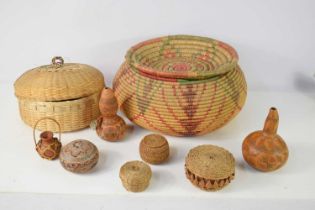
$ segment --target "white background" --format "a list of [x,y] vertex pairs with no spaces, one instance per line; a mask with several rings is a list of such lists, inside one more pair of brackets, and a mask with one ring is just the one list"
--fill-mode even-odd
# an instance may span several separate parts
[[239,54],[241,66],[245,72],[250,90],[281,90],[314,91],[315,85],[312,77],[315,72],[315,1],[309,0],[282,0],[278,1],[272,0],[253,1],[249,0],[221,0],[215,1],[189,0],[166,0],[162,1],[154,0],[131,1],[113,0],[89,0],[84,1],[80,0],[29,0],[25,1],[9,0],[0,0],[0,81],[14,82],[16,78],[26,70],[41,65],[50,63],[51,58],[56,55],[64,56],[66,62],[79,62],[92,65],[100,69],[105,75],[107,84],[111,83],[113,77],[119,66],[123,62],[125,53],[130,46],[149,38],[171,34],[191,34],[212,37],[226,42],[235,47]]
[[[315,201],[315,183],[312,181],[315,175],[314,155],[315,148],[313,127],[315,123],[314,100],[315,82],[313,76],[315,72],[315,1],[299,0],[262,1],[238,0],[200,1],[202,0],[128,1],[115,0],[109,1],[86,1],[0,0],[0,126],[1,130],[0,153],[0,209],[54,209],[68,209],[72,207],[79,209],[123,209],[135,207],[139,209],[177,208],[181,203],[181,209],[259,209],[314,209]],[[34,151],[32,140],[31,129],[21,122],[18,112],[17,102],[14,96],[13,83],[22,73],[31,68],[50,63],[51,58],[56,55],[62,55],[66,62],[77,62],[89,64],[98,68],[105,74],[106,84],[110,84],[129,47],[143,40],[170,34],[190,34],[211,37],[224,41],[235,47],[240,57],[240,64],[246,76],[249,90],[248,99],[243,110],[236,119],[222,129],[208,135],[191,139],[168,137],[170,144],[173,148],[170,163],[160,166],[153,166],[154,175],[151,185],[146,192],[138,194],[127,193],[122,187],[117,174],[120,166],[127,160],[140,158],[136,151],[140,138],[149,132],[137,127],[134,133],[120,143],[103,142],[89,129],[64,135],[64,144],[78,137],[89,139],[99,147],[102,155],[99,163],[93,172],[82,176],[69,173],[61,168],[58,161],[50,162],[41,160]],[[225,147],[233,153],[237,161],[237,178],[225,189],[216,193],[207,193],[195,188],[185,179],[183,171],[183,160],[190,147],[205,143],[210,143]],[[286,166],[273,173],[260,173],[252,169],[243,161],[240,148],[243,138],[250,132],[261,128],[269,106],[276,106],[280,113],[280,123],[279,132],[287,142],[290,152],[290,157]]]

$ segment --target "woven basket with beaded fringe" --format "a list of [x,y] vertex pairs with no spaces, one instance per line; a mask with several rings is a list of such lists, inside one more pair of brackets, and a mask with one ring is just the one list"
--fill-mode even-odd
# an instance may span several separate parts
[[[61,57],[54,57],[51,65],[40,66],[26,72],[17,79],[14,85],[15,89],[15,94],[18,99],[21,118],[27,124],[33,127],[38,120],[47,117],[52,117],[60,123],[62,132],[81,129],[87,127],[91,122],[99,116],[99,112],[98,103],[101,91],[104,86],[104,77],[100,71],[88,65],[73,63],[65,63]],[[58,127],[53,122],[47,121],[43,121],[38,126],[38,130],[44,130],[57,131]]]
[[126,61],[123,63],[114,80],[114,89],[121,109],[131,121],[147,129],[177,136],[191,136],[205,134],[221,127],[231,120],[241,109],[245,102],[247,90],[245,79],[243,74],[238,64],[238,56],[235,50],[227,44],[213,39],[202,37],[183,35],[177,35],[153,39],[141,43],[131,48],[126,55]]
[[211,145],[200,145],[190,150],[185,160],[185,170],[186,176],[191,182],[193,184],[201,189],[209,191],[215,191],[221,189],[228,184],[234,179],[235,173],[235,160],[232,154],[228,151],[223,148],[217,146]]

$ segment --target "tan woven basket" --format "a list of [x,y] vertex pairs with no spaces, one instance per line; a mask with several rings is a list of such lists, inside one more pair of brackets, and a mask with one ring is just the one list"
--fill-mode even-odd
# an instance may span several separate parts
[[247,88],[244,75],[238,63],[238,56],[235,50],[229,45],[219,41],[209,38],[185,35],[176,35],[172,36],[162,37],[139,43],[133,47],[127,52],[125,61],[121,66],[115,77],[113,87],[121,109],[131,121],[145,128],[167,134],[178,136],[189,136],[202,135],[215,130],[223,126],[239,113],[245,103]]
[[[55,119],[60,123],[62,132],[78,130],[89,126],[90,122],[99,116],[99,112],[98,103],[101,91],[104,86],[104,77],[100,71],[88,65],[73,63],[64,63],[62,57],[54,57],[51,65],[40,66],[26,72],[17,79],[14,85],[15,89],[15,94],[18,99],[21,118],[27,124],[33,127],[38,120],[44,117],[51,117]],[[58,131],[58,127],[53,123],[49,121],[43,121],[36,127],[40,130]]]

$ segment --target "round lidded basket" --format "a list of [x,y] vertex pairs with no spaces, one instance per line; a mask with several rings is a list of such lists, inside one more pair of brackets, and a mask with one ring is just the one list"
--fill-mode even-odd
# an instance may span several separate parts
[[235,50],[230,46],[222,42],[213,39],[202,37],[183,35],[175,35],[150,40],[137,44],[129,50],[126,55],[126,61],[123,63],[114,80],[114,89],[121,109],[131,121],[147,129],[175,136],[192,136],[205,134],[221,127],[231,120],[241,109],[245,102],[247,90],[245,78],[241,69],[238,65],[238,56]]
[[152,176],[152,172],[150,166],[145,163],[144,162],[135,160],[136,161],[129,161],[124,164],[120,169],[119,176],[125,189],[132,192],[139,192],[143,191],[149,186],[150,180]]
[[159,164],[164,162],[168,159],[170,151],[169,146],[167,139],[163,136],[158,134],[149,134],[144,137],[141,141],[139,147],[140,157],[141,155],[142,160],[151,164]]
[[[99,116],[99,112],[98,103],[101,91],[104,86],[104,78],[101,72],[95,68],[89,65],[74,63],[64,63],[62,57],[54,57],[51,64],[38,67],[30,70],[26,72],[17,79],[14,85],[15,89],[15,94],[18,99],[21,118],[27,124],[33,127],[38,120],[45,117],[52,117],[60,123],[62,132],[78,130],[89,126],[90,122]],[[53,123],[49,121],[43,121],[38,126],[38,130],[44,130],[57,131],[58,127]]]
[[228,184],[234,179],[235,175],[235,160],[232,154],[224,148],[212,145],[200,145],[190,150],[185,159],[185,169],[186,177],[190,180],[192,184],[204,190],[214,191],[221,189]]

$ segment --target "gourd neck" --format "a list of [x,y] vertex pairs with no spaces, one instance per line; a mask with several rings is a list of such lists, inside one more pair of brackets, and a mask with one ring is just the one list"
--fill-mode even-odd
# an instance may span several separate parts
[[41,140],[45,143],[49,143],[53,141],[53,133],[50,131],[45,131],[41,133],[40,136]]
[[265,121],[265,122],[263,130],[265,133],[271,135],[275,135],[277,132],[279,120],[279,117],[277,109],[275,107],[271,107],[269,111],[269,113]]

